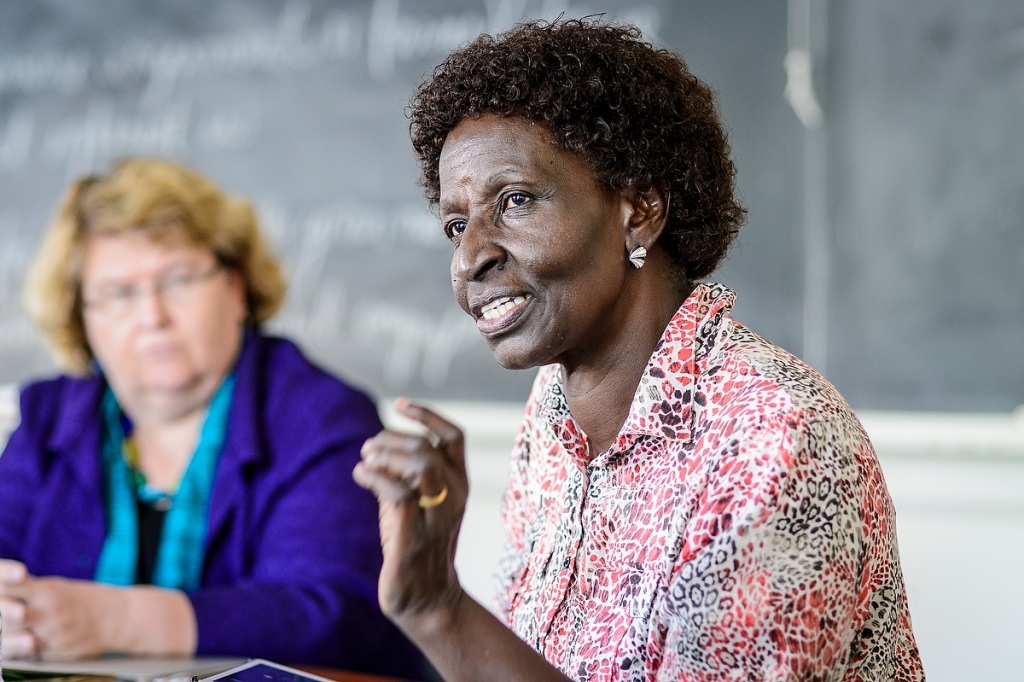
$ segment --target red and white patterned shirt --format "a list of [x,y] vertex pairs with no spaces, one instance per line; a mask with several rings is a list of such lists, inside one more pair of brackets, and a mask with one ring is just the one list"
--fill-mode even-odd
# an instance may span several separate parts
[[611,449],[589,459],[587,439],[569,413],[557,364],[539,370],[516,442],[504,510],[509,545],[499,571],[499,609],[512,629],[568,676],[577,680],[682,681],[742,680],[867,681],[924,679],[910,620],[897,548],[894,511],[875,453],[859,421],[835,388],[808,366],[728,317],[735,295],[722,285],[700,284],[671,320],[639,383],[627,418]]

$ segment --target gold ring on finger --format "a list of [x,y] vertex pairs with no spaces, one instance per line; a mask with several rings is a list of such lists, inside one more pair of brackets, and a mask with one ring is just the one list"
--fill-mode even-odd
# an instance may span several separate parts
[[426,509],[437,507],[445,501],[448,495],[448,487],[444,486],[436,495],[421,495],[418,500],[419,507]]

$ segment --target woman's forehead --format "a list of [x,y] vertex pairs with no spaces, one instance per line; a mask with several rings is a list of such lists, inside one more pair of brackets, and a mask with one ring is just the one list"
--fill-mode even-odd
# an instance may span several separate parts
[[128,272],[141,267],[149,268],[161,265],[197,261],[212,253],[210,249],[190,239],[184,229],[176,228],[171,230],[161,230],[159,236],[153,234],[151,230],[135,230],[112,233],[94,233],[87,235],[83,245],[84,275],[93,268],[104,274],[120,271]]
[[118,225],[100,225],[92,227],[84,233],[84,243],[97,242],[117,243],[125,245],[151,246],[174,250],[206,249],[207,245],[181,221],[174,220],[140,224]]
[[448,134],[439,159],[439,170],[442,188],[445,182],[445,175],[454,176],[478,167],[528,167],[557,165],[560,159],[579,156],[562,148],[556,143],[550,130],[544,125],[519,117],[499,117],[492,114],[479,117],[465,119]]

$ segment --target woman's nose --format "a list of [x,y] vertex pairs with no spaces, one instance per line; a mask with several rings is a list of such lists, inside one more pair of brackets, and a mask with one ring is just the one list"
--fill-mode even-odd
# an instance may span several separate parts
[[164,297],[164,292],[155,287],[138,291],[135,302],[135,316],[137,320],[146,326],[162,326],[168,318],[167,302]]
[[495,240],[495,226],[484,219],[476,219],[468,223],[453,254],[451,272],[453,279],[459,281],[479,281],[491,270],[504,264],[507,256],[504,250]]

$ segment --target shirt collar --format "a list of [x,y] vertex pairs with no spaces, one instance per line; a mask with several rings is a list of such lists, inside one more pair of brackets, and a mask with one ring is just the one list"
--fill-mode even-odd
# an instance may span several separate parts
[[[645,436],[689,440],[692,430],[693,402],[701,399],[694,394],[696,379],[706,366],[706,359],[719,340],[725,328],[724,322],[735,301],[735,292],[721,284],[699,283],[683,303],[668,324],[652,355],[635,391],[627,418],[614,443],[604,456],[610,459],[618,458],[630,451],[638,438]],[[583,434],[571,416],[564,393],[562,372],[558,366],[548,367],[550,380],[545,381],[540,401],[539,414],[565,446],[585,467],[589,456]]]
[[697,378],[705,369],[707,356],[716,345],[725,327],[723,323],[735,302],[735,292],[720,284],[699,283],[687,298],[670,321],[656,347],[635,392],[626,422],[620,432],[619,442],[626,436],[655,436],[689,440],[692,424],[693,401],[701,399],[694,392]]

